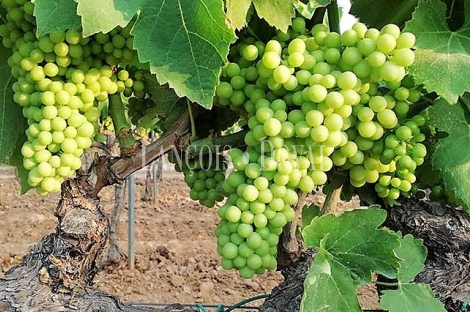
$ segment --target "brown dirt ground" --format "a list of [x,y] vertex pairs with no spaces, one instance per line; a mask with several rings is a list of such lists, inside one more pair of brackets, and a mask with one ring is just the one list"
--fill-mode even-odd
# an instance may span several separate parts
[[[105,267],[97,276],[95,280],[98,289],[117,295],[124,301],[166,303],[185,303],[222,304],[228,306],[255,295],[268,293],[283,279],[279,272],[268,272],[249,280],[241,279],[236,272],[223,270],[219,263],[219,256],[216,252],[216,239],[213,232],[218,222],[216,210],[206,208],[188,199],[188,188],[179,175],[172,174],[163,178],[158,185],[158,204],[154,206],[153,201],[147,202],[140,200],[144,193],[144,179],[137,178],[135,209],[135,269],[131,271],[125,258],[118,265]],[[45,235],[54,231],[56,224],[53,214],[59,198],[58,193],[40,197],[32,190],[21,196],[17,180],[10,176],[0,176],[0,275],[13,265],[19,262],[30,246],[37,242]],[[127,200],[118,222],[118,246],[123,254],[127,256],[128,236],[128,213]],[[377,308],[377,297],[372,287],[364,287],[359,292],[361,304],[366,309]],[[110,214],[114,204],[114,187],[108,187],[100,193],[104,210]],[[322,204],[323,198],[318,196],[310,199]],[[251,304],[259,305],[259,301]]]

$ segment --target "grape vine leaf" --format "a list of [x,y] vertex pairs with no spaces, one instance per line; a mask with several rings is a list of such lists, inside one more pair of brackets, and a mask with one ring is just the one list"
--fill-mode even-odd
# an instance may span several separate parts
[[432,126],[436,127],[439,131],[445,131],[449,136],[439,139],[433,152],[431,162],[434,169],[440,170],[446,189],[454,190],[456,198],[461,200],[467,211],[470,212],[470,194],[468,191],[470,187],[470,126],[467,122],[464,109],[460,104],[454,105],[449,105],[445,100],[437,100],[427,111],[428,123]]
[[316,8],[320,7],[324,7],[331,3],[331,0],[311,0],[308,2],[308,6],[309,5],[315,9]]
[[10,68],[7,63],[7,61],[12,52],[0,44],[0,77],[8,77],[8,79],[1,79],[0,82],[0,163],[5,163],[17,167],[17,172],[20,178],[21,189],[22,193],[26,192],[30,187],[27,182],[28,172],[23,166],[23,157],[21,154],[21,147],[26,140],[26,136],[24,132],[25,128],[25,119],[22,114],[22,108],[13,101],[13,92],[12,87],[14,80],[10,73]]
[[149,62],[151,72],[156,74],[159,83],[163,85],[168,83],[180,97],[187,96],[190,100],[198,103],[206,108],[212,107],[212,100],[222,67],[226,63],[229,46],[235,39],[234,32],[225,25],[226,20],[222,0],[177,0],[173,1],[155,0],[142,0],[141,12],[133,28],[134,40],[134,46],[137,51],[141,62]]
[[48,33],[53,30],[79,29],[81,25],[80,17],[77,14],[77,3],[73,0],[35,0],[34,16],[36,17],[37,27],[36,35],[40,37]]
[[441,302],[435,298],[431,287],[427,284],[404,284],[399,286],[397,290],[383,290],[380,302],[380,307],[390,312],[413,312],[417,311],[436,312],[445,312],[446,310]]
[[304,228],[309,225],[311,224],[312,220],[320,214],[320,208],[318,205],[312,204],[308,206],[307,205],[303,206],[302,211],[302,218],[301,216],[302,222],[302,228]]
[[295,17],[295,12],[294,5],[298,0],[252,0],[257,13],[259,17],[265,19],[267,23],[277,28],[283,32],[287,32],[289,26],[290,26],[292,17]]
[[1,77],[7,77],[9,78],[0,80],[0,148],[0,163],[6,162],[11,154],[14,148],[9,139],[13,130],[14,131],[16,127],[10,116],[11,112],[17,111],[16,105],[13,101],[13,89],[12,91],[13,78],[10,73],[9,67],[7,63],[8,58],[11,56],[12,52],[0,44],[0,73]]
[[[432,166],[431,162],[429,158],[426,158],[424,163],[416,168],[415,173],[416,177],[427,177],[424,179],[420,179],[419,184],[420,184],[420,188],[424,189],[429,188],[429,189],[436,185],[440,184],[441,177],[440,172],[440,171],[432,167]],[[428,150],[428,154],[433,154],[434,152],[434,146],[429,149]]]
[[312,3],[313,2],[308,2],[307,4],[300,2],[296,4],[296,9],[303,17],[307,19],[311,19],[313,15],[314,9]]
[[10,72],[10,68],[7,63],[7,61],[12,52],[0,44],[0,77],[4,77],[7,79],[1,79],[0,82],[0,156],[0,163],[4,162],[8,162],[16,146],[16,144],[21,133],[19,125],[24,119],[22,112],[21,107],[13,101],[13,97],[14,93],[12,87],[14,80]]
[[94,0],[75,0],[78,4],[77,11],[81,17],[84,37],[100,32],[106,33],[118,26],[125,27],[136,14],[140,8],[141,4],[141,0],[134,0],[130,1],[126,0],[102,0],[98,1]]
[[412,235],[408,234],[401,239],[400,246],[394,251],[401,260],[397,275],[398,284],[398,288],[393,290],[385,290],[381,292],[380,307],[391,312],[408,312],[421,311],[438,312],[445,311],[443,304],[435,298],[432,290],[428,284],[420,284],[410,283],[424,267],[424,262],[426,258],[427,252],[422,239],[415,239]]
[[236,29],[241,29],[246,25],[247,21],[247,15],[252,3],[252,0],[226,0],[226,7],[227,17],[229,20],[232,27]]
[[338,216],[334,216],[329,214],[314,218],[309,226],[305,227],[302,233],[306,246],[316,248],[320,247],[320,242],[328,236],[324,243],[324,248],[331,258],[331,261],[335,261],[341,263],[350,270],[350,274],[355,276],[356,279],[363,281],[371,281],[371,272],[373,271],[391,278],[395,278],[399,265],[399,261],[394,252],[399,245],[399,236],[394,232],[378,228],[385,220],[386,216],[386,212],[376,206],[371,206],[344,212]]
[[[413,32],[416,36],[415,63],[409,68],[410,72],[414,77],[417,84],[423,84],[427,91],[431,92],[435,92],[451,104],[455,104],[460,96],[466,91],[470,91],[470,81],[466,75],[461,74],[470,71],[470,18],[466,18],[465,22],[459,30],[451,31],[447,25],[446,16],[446,4],[440,1],[435,1],[419,0],[418,5],[413,15],[412,20],[406,23],[405,31]],[[469,16],[469,6],[466,6],[464,15]]]
[[155,104],[155,107],[152,107],[156,115],[163,116],[168,116],[180,98],[168,85],[160,85],[154,75],[148,73],[144,75],[145,82],[146,80],[148,87],[148,93],[150,94],[151,98]]
[[[307,19],[311,19],[315,10],[316,9],[320,7],[324,7],[331,3],[331,0],[310,0],[309,2],[305,3],[301,2],[297,2],[296,5],[296,9],[303,17]],[[338,9],[342,9],[342,7],[338,7]]]
[[351,0],[351,6],[350,13],[360,19],[360,21],[366,24],[370,27],[381,28],[385,25],[391,23],[398,25],[402,25],[411,18],[413,10],[414,10],[417,4],[417,0]]
[[174,122],[178,120],[187,108],[187,106],[182,104],[186,102],[186,99],[179,97],[172,88],[169,87],[168,84],[160,85],[154,75],[150,73],[145,73],[144,78],[147,83],[150,96],[150,98],[146,100],[153,102],[151,107],[147,109],[146,114],[153,118],[157,116],[159,120],[157,126],[160,131],[165,131],[171,128]]
[[400,246],[394,250],[396,254],[401,260],[397,275],[397,279],[402,283],[407,283],[413,280],[419,272],[421,272],[424,268],[424,262],[426,258],[427,254],[427,250],[423,243],[423,239],[416,239],[410,234],[406,234],[401,240]]
[[342,263],[330,258],[324,253],[319,253],[316,256],[304,283],[304,292],[300,307],[300,312],[321,311],[325,310],[330,311],[346,311],[350,312],[357,311],[362,311],[357,298],[357,292],[358,282],[352,278],[349,269]]
[[295,5],[297,4],[297,0],[226,0],[226,4],[227,16],[231,25],[236,29],[242,29],[246,24],[247,15],[252,3],[259,17],[264,19],[269,25],[273,26],[282,31],[286,32],[291,23],[291,19],[295,16]]

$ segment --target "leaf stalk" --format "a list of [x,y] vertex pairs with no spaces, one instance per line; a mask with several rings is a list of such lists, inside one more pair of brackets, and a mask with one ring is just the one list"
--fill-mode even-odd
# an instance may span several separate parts
[[327,8],[328,20],[330,31],[340,33],[340,22],[338,6],[337,0],[333,0],[328,4]]
[[378,285],[386,286],[391,287],[396,287],[400,285],[399,282],[388,282],[376,281],[375,284]]
[[120,94],[113,94],[109,96],[109,106],[108,113],[112,120],[117,138],[119,143],[120,149],[123,150],[131,148],[135,144],[135,140],[133,136],[131,131],[130,124],[126,118],[124,105]]
[[235,147],[239,147],[245,144],[244,142],[244,138],[248,130],[243,130],[238,132],[224,136],[213,137],[205,138],[198,140],[194,141],[190,141],[187,146],[182,148],[187,152],[189,156],[197,156],[201,153],[208,154],[208,153],[221,152]]
[[187,105],[190,122],[191,128],[191,140],[194,140],[197,136],[195,123],[194,114],[193,114],[191,102],[187,98]]

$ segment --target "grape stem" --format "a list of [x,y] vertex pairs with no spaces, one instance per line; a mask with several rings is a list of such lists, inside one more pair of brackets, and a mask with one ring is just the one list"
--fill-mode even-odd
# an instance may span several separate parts
[[338,5],[336,0],[333,0],[328,4],[327,8],[328,20],[330,31],[340,33],[340,20],[339,16]]
[[253,29],[248,25],[246,26],[247,28],[247,30],[249,34],[253,36],[256,40],[261,41],[262,41],[257,35]]
[[134,146],[135,142],[129,123],[126,118],[124,105],[120,94],[113,94],[109,96],[109,108],[108,112],[113,122],[114,127],[115,131],[119,144],[121,150],[125,150],[130,148]]
[[236,147],[240,147],[244,145],[244,138],[249,129],[246,129],[235,133],[224,136],[210,137],[187,143],[187,145],[182,147],[188,154],[188,156],[197,156],[201,153],[207,154],[216,152],[216,153]]
[[191,102],[187,98],[187,105],[190,122],[191,128],[191,140],[194,140],[197,136],[195,123],[194,119],[194,115],[193,114]]
[[399,286],[399,283],[397,282],[385,282],[377,281],[374,283],[378,285],[387,286],[394,287]]
[[330,213],[337,214],[337,207],[340,197],[345,178],[344,174],[335,170],[332,175],[330,180],[331,182],[331,186],[328,191],[323,205],[320,211],[320,215],[327,214],[325,213]]

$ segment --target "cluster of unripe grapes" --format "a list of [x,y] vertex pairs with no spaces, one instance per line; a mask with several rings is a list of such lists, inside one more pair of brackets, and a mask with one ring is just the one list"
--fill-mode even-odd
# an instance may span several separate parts
[[185,183],[190,187],[190,191],[189,195],[192,200],[197,201],[201,204],[211,209],[216,203],[221,201],[225,198],[222,185],[225,179],[225,173],[227,166],[223,155],[214,153],[202,154],[195,157],[191,157],[184,151],[179,151],[174,149],[168,154],[168,158],[171,163],[175,164],[175,170],[178,172],[183,172]]
[[[378,195],[389,200],[396,200],[400,194],[408,194],[416,178],[414,174],[416,167],[422,163],[427,150],[421,143],[425,138],[420,129],[427,120],[421,115],[407,118],[410,106],[420,98],[420,94],[404,69],[413,63],[415,37],[412,33],[402,32],[396,25],[386,25],[380,30],[357,23],[350,29],[341,34],[329,31],[325,25],[317,25],[307,32],[303,18],[296,18],[287,34],[278,33],[276,37],[265,43],[250,37],[244,39],[231,49],[231,61],[223,70],[221,81],[216,90],[215,104],[229,107],[246,115],[249,132],[245,135],[246,153],[235,152],[232,159],[235,169],[224,184],[227,194],[234,194],[219,212],[223,222],[217,231],[224,266],[238,268],[244,277],[271,266],[269,261],[259,267],[239,260],[241,244],[246,243],[248,232],[256,233],[258,229],[266,227],[273,234],[279,234],[285,224],[293,219],[295,215],[290,207],[297,203],[297,190],[308,193],[327,182],[327,173],[333,168],[348,172],[350,183],[356,188],[368,183],[374,184]],[[234,240],[229,241],[226,235],[234,234]]]
[[[430,188],[429,198],[433,201],[452,206],[456,207],[459,206],[463,206],[461,200],[455,197],[455,194],[453,190],[450,190],[446,188],[443,181],[441,180],[437,184]],[[423,196],[423,190],[420,190],[418,196],[419,197]]]
[[135,56],[130,30],[131,25],[125,28],[116,28],[107,34],[99,33],[90,37],[84,37],[80,31],[74,30],[61,31],[53,30],[47,35],[37,38],[35,34],[36,26],[33,15],[34,5],[31,1],[19,0],[2,0],[2,5],[7,11],[7,23],[0,25],[0,34],[4,46],[12,50],[12,55],[8,61],[12,76],[17,80],[13,85],[14,101],[23,108],[23,115],[27,118],[29,127],[26,132],[28,139],[21,151],[24,157],[24,166],[29,172],[28,182],[40,195],[59,190],[62,181],[81,167],[81,157],[85,149],[90,147],[97,128],[100,112],[99,102],[106,102],[109,95],[133,90],[135,84],[128,71],[118,68],[117,65],[129,63]]
[[425,199],[426,197],[432,201],[447,205],[454,207],[463,206],[463,204],[461,200],[455,196],[455,192],[445,186],[444,180],[441,178],[435,178],[436,176],[430,172],[430,178],[425,181],[417,181],[412,187],[412,192],[415,197],[419,199]]
[[296,188],[306,189],[311,181],[311,177],[305,173],[308,161],[304,156],[298,162],[294,160],[288,150],[282,147],[274,150],[270,156],[263,156],[256,147],[248,146],[246,153],[236,148],[229,151],[229,155],[234,169],[227,177],[223,184],[223,189],[229,195],[225,204],[219,208],[218,212],[221,222],[215,231],[217,238],[218,251],[222,257],[222,266],[226,269],[238,269],[241,276],[245,278],[250,278],[256,273],[260,274],[267,270],[274,270],[277,266],[277,244],[283,227],[294,219],[296,214],[291,206],[297,203],[298,199]]

